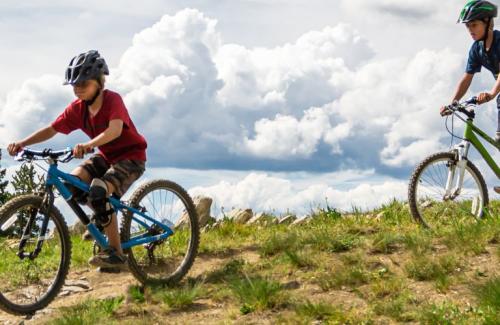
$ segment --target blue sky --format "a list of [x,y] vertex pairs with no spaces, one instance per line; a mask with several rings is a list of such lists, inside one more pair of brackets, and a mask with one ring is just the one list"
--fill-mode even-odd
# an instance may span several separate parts
[[[0,89],[1,147],[51,122],[72,99],[71,91],[61,85],[64,69],[71,56],[88,49],[98,49],[109,63],[112,73],[106,85],[122,95],[136,125],[149,141],[147,178],[166,176],[188,187],[193,194],[213,195],[219,206],[251,207],[257,210],[305,210],[314,202],[328,201],[344,210],[354,205],[366,207],[375,206],[393,197],[404,198],[406,182],[414,165],[431,152],[448,149],[450,139],[437,112],[439,106],[447,103],[464,68],[466,54],[471,42],[463,26],[455,24],[461,4],[448,0],[436,7],[434,1],[359,0],[341,1],[182,1],[126,1],[118,5],[100,1],[51,1],[50,5],[37,1],[3,1],[0,5],[0,35],[2,39]],[[488,103],[478,120],[479,125],[491,133],[495,128],[496,107]],[[46,146],[62,147],[85,139],[82,134],[58,136]],[[494,80],[487,71],[473,80],[472,92],[490,88]],[[486,176],[492,187],[495,179],[490,171]]]

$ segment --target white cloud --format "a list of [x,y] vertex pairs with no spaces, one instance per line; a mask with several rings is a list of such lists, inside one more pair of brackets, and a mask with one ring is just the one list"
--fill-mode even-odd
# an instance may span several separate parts
[[57,116],[63,107],[71,101],[72,96],[69,88],[61,89],[62,79],[52,75],[45,75],[38,78],[25,81],[21,87],[9,93],[6,98],[0,109],[0,119],[3,125],[0,129],[0,142],[3,147],[8,143],[26,136],[39,128],[49,125]]
[[354,206],[364,210],[380,206],[394,198],[403,199],[408,185],[404,182],[388,180],[379,184],[360,184],[348,190],[340,190],[332,187],[323,182],[302,186],[288,179],[261,173],[251,173],[238,181],[232,182],[222,181],[212,186],[198,187],[191,188],[189,192],[193,195],[206,195],[212,197],[219,208],[223,207],[226,212],[233,208],[251,208],[255,211],[273,211],[277,213],[285,213],[289,211],[299,214],[310,213],[310,209],[319,206],[324,207],[327,201],[330,206],[345,211],[350,211]]
[[[122,94],[136,125],[149,141],[148,151],[150,166],[172,166],[204,169],[208,168],[294,170],[335,170],[346,167],[383,169],[390,173],[392,167],[409,169],[429,151],[442,149],[446,134],[437,110],[446,100],[463,70],[464,57],[448,49],[436,51],[423,49],[409,57],[379,58],[373,45],[350,25],[342,24],[305,33],[294,41],[279,46],[248,48],[240,44],[225,44],[217,28],[217,21],[194,9],[187,9],[172,15],[165,15],[158,22],[136,34],[130,47],[125,50],[117,66],[112,68],[108,86]],[[60,87],[60,77],[45,76],[29,80],[21,87],[9,93],[0,109],[2,120],[10,124],[0,129],[4,144],[28,134],[53,120],[71,99],[70,89]]]

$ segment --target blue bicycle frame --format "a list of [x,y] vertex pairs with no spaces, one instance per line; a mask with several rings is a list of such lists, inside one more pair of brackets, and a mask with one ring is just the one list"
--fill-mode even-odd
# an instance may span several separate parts
[[[63,172],[57,168],[57,162],[51,161],[47,175],[46,186],[48,192],[54,186],[72,209],[80,220],[87,228],[102,249],[108,248],[109,244],[107,239],[91,221],[80,206],[74,199],[70,190],[65,185],[62,180],[87,193],[89,192],[89,185],[82,181],[76,176]],[[123,202],[113,197],[109,197],[109,201],[116,213],[120,211],[123,213],[130,212],[133,220],[146,229],[152,227],[146,222],[148,221],[164,230],[164,233],[156,235],[143,234],[133,237],[128,241],[120,244],[124,250],[138,245],[145,244],[165,239],[173,234],[173,224],[165,224],[149,216],[143,212],[127,205]]]

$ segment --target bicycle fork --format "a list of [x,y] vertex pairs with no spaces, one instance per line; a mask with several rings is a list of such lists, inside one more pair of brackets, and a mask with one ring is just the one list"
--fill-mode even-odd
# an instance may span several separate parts
[[[34,208],[31,212],[28,220],[23,230],[23,234],[19,246],[19,250],[17,255],[20,259],[29,258],[30,260],[34,260],[38,256],[41,251],[47,230],[50,216],[50,209],[54,202],[54,195],[51,187],[47,187],[44,196],[42,203],[39,209]],[[41,227],[38,236],[36,246],[33,252],[25,252],[24,249],[28,240],[31,238],[31,232],[36,221],[38,211],[41,211],[43,214],[43,219]]]
[[[444,198],[444,200],[454,200],[461,192],[463,184],[464,177],[468,159],[467,158],[470,146],[470,144],[468,141],[464,141],[456,146],[453,151],[454,151],[458,159],[459,160],[453,161],[448,161],[448,174]],[[458,174],[458,177],[455,176]]]

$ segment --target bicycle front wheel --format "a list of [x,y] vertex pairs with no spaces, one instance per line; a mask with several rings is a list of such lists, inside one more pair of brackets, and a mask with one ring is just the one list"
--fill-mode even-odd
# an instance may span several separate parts
[[[42,224],[47,216],[41,210],[43,198],[35,195],[23,195],[8,201],[0,210],[0,308],[9,313],[19,315],[28,315],[47,306],[57,295],[64,283],[70,264],[71,245],[66,224],[58,209],[52,206],[48,218],[48,226],[45,234],[41,234]],[[23,230],[31,217],[34,221],[27,236],[23,237]],[[19,252],[20,243],[23,238],[27,239],[24,249],[24,255],[21,259]],[[37,243],[39,239],[44,239],[41,251],[37,253]]]
[[462,185],[458,182],[460,171],[456,154],[452,152],[442,152],[431,155],[417,166],[410,180],[408,196],[411,213],[414,219],[426,227],[434,229],[444,226],[462,223],[471,223],[484,216],[484,212],[489,202],[487,188],[484,179],[478,169],[472,162],[468,161],[465,167]]
[[[141,283],[172,285],[178,283],[191,267],[196,256],[199,242],[199,231],[197,214],[192,199],[184,189],[176,183],[165,180],[154,180],[144,184],[133,193],[130,201],[130,205],[157,220],[168,225],[175,225],[174,234],[164,239],[147,244],[139,245],[126,250],[130,270]],[[121,232],[122,242],[128,241],[132,238],[140,236],[150,236],[159,235],[165,231],[149,221],[147,227],[136,222],[132,218],[131,213],[126,213],[122,221]]]

